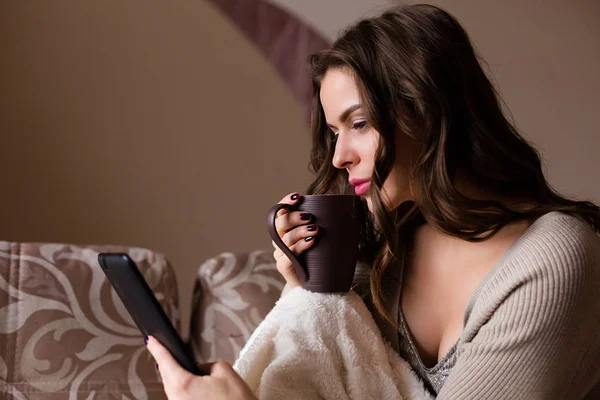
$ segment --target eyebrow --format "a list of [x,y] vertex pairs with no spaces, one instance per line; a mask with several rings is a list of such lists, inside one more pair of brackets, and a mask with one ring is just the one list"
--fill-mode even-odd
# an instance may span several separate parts
[[[343,123],[345,122],[351,113],[361,108],[361,104],[354,104],[346,109],[340,116],[339,120]],[[334,128],[334,126],[328,123],[327,122],[327,126],[331,128]]]

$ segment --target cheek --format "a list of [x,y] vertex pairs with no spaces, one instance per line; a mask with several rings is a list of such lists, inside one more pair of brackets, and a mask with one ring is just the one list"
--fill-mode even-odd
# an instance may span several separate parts
[[358,145],[361,150],[361,161],[374,166],[375,160],[375,156],[377,151],[378,143],[378,134],[374,131],[370,131],[359,135],[357,140],[359,141]]

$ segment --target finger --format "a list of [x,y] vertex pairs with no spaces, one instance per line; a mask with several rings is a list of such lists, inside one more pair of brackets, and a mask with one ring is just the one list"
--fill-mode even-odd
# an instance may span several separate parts
[[[295,244],[290,247],[290,249],[295,256],[298,256],[309,248],[314,245],[314,237],[308,237],[299,241]],[[282,264],[291,264],[291,261],[287,255],[278,247],[274,245],[273,257],[277,263],[278,267]]]
[[[306,239],[315,236],[318,232],[318,226],[315,224],[311,224],[307,225],[298,226],[283,235],[282,240],[288,248],[294,247],[298,242],[303,241],[309,242],[312,239]],[[298,250],[302,250],[302,247],[299,247]],[[296,255],[300,255],[298,254],[294,253]]]
[[297,203],[300,198],[300,197],[299,193],[295,192],[293,192],[283,198],[282,199],[279,203],[292,204],[293,204]]
[[[305,227],[299,227],[294,230],[296,236],[290,240],[292,236],[288,236],[284,239],[284,243],[294,255],[298,256],[312,246],[314,242],[314,237],[318,234],[319,228],[315,223],[314,225],[309,225]],[[273,240],[271,243],[274,249],[273,255],[277,263],[278,262],[284,259],[289,261],[288,257]],[[291,242],[291,246],[287,244]]]
[[[295,204],[300,200],[300,196],[299,193],[295,192],[286,196],[279,201],[279,204],[287,204],[291,205]],[[277,216],[278,217],[283,215],[287,213],[288,211],[284,209],[282,209],[278,211]]]
[[[274,253],[274,257],[276,261],[276,267],[278,271],[285,279],[288,283],[294,287],[302,284],[295,267],[287,256],[278,248]],[[298,255],[312,246],[314,242],[312,239],[308,241],[304,240],[299,241],[290,249],[294,254]]]
[[[301,240],[289,247],[290,251],[296,256],[298,256],[308,249],[313,246],[314,242],[314,237],[310,236]],[[287,263],[291,264],[291,260],[289,258],[281,249],[277,248],[274,252],[273,255],[278,266],[278,268],[280,264]]]
[[281,237],[286,233],[298,226],[302,226],[310,223],[314,219],[313,215],[307,212],[303,211],[293,211],[275,219],[275,224],[276,230],[280,237]]
[[[294,192],[286,196],[279,201],[280,204],[287,204],[292,205],[297,204],[301,197],[298,192]],[[287,219],[281,220],[278,219],[288,214],[288,210],[284,209],[280,209],[277,213],[276,218],[276,228],[278,232],[282,229],[277,227],[282,224],[287,222]]]
[[282,258],[287,257],[279,247],[278,248],[276,244],[273,244],[274,248],[274,252],[273,255],[276,261],[277,261]]
[[170,384],[178,384],[183,385],[193,377],[193,375],[178,364],[171,354],[158,340],[149,335],[148,340],[147,347],[158,365],[159,371],[164,382]]

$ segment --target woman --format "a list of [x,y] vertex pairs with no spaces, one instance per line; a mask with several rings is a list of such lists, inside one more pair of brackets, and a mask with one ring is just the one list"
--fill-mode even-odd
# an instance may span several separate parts
[[[484,73],[465,31],[451,15],[433,6],[419,5],[397,7],[376,18],[364,20],[349,28],[330,49],[313,56],[310,63],[314,86],[312,168],[316,175],[308,193],[355,193],[364,197],[369,213],[361,252],[369,265],[370,304],[386,339],[396,343],[398,352],[411,364],[431,393],[445,399],[538,398],[594,398],[600,395],[600,292],[596,289],[600,276],[600,209],[592,203],[566,199],[552,190],[544,178],[539,155],[519,134],[503,114],[496,92]],[[229,398],[254,398],[227,364],[215,364],[213,376],[201,379],[184,373],[153,340],[148,346],[158,361],[167,392],[181,394],[175,398],[201,398],[199,391],[217,384]],[[298,255],[311,247],[318,228],[305,213],[280,213],[276,226],[285,243]],[[276,248],[274,255],[289,288],[300,284],[288,258]],[[294,193],[281,201],[295,204],[300,196]]]

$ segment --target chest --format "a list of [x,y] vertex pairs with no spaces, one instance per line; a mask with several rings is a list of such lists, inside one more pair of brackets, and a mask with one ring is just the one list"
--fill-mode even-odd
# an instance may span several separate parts
[[515,239],[491,241],[487,243],[471,243],[453,239],[429,237],[425,240],[415,235],[415,241],[405,258],[401,298],[401,309],[411,337],[424,365],[430,367],[436,365],[439,360],[443,358],[459,339],[462,333],[464,311],[470,298],[478,286],[514,241]]

